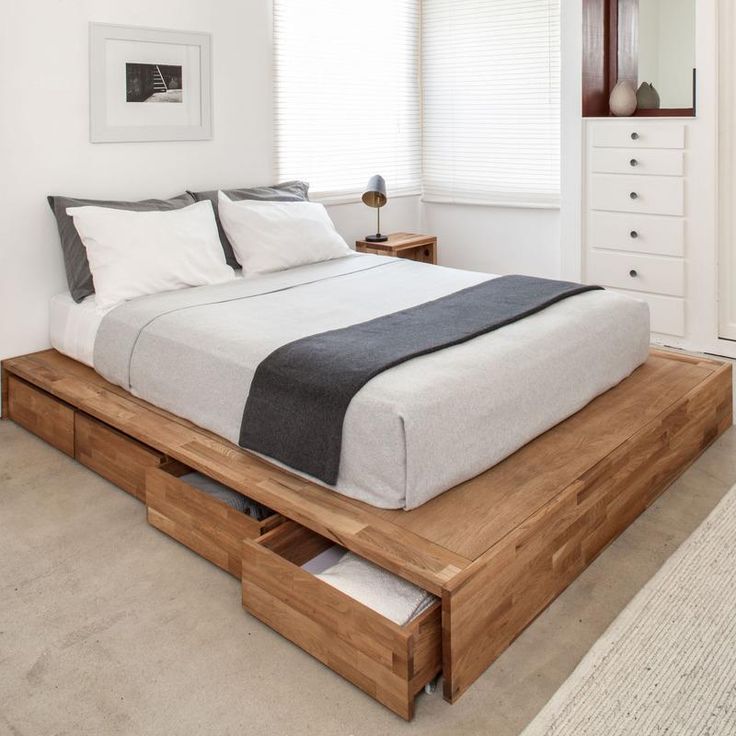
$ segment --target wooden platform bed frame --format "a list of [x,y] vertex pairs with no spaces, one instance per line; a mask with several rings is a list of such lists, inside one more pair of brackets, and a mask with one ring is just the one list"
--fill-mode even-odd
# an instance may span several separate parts
[[[445,699],[453,703],[543,609],[713,441],[732,424],[731,365],[658,350],[629,378],[495,467],[411,512],[380,510],[319,487],[259,459],[216,436],[128,394],[79,363],[50,350],[2,362],[3,414],[145,501],[151,523],[242,580],[244,607],[404,718],[412,718],[415,695],[442,670]],[[398,626],[309,574],[300,565],[335,542],[437,595],[442,600],[405,626]],[[276,514],[259,523],[185,483],[181,477],[191,468],[275,510]]]

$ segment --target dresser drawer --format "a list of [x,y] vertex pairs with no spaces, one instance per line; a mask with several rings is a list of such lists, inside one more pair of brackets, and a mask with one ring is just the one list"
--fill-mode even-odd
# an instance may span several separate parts
[[685,253],[685,222],[684,218],[653,215],[628,214],[591,211],[588,217],[588,242],[590,247],[641,253],[683,257]]
[[12,375],[8,375],[8,417],[18,424],[69,456],[74,456],[74,410],[70,407],[42,390]]
[[591,153],[591,168],[593,172],[606,173],[669,176],[683,176],[685,172],[684,155],[683,150],[665,149],[652,149],[592,148]]
[[287,522],[256,540],[245,540],[243,544],[242,580],[242,603],[246,610],[405,719],[412,719],[416,694],[440,672],[442,664],[441,602],[436,601],[404,625],[400,625],[354,599],[321,579],[303,566],[333,546],[332,542],[292,521]]
[[679,216],[684,215],[684,179],[671,177],[631,176],[600,174],[593,174],[591,185],[591,207],[595,210],[614,211]]
[[589,282],[624,289],[676,296],[684,296],[685,288],[684,260],[680,259],[631,254],[591,251],[588,256],[587,278]]
[[650,316],[650,328],[653,333],[657,333],[680,337],[685,336],[685,301],[679,298],[638,292],[631,292],[624,290],[616,290],[621,293],[633,298],[646,302],[649,306]]
[[638,149],[642,148],[685,149],[685,125],[681,123],[652,123],[633,120],[620,123],[593,123],[591,134],[592,145],[596,147],[625,147]]
[[145,498],[146,468],[157,467],[164,463],[166,458],[163,454],[78,411],[75,418],[75,457],[77,461],[94,471],[122,489],[144,502]]

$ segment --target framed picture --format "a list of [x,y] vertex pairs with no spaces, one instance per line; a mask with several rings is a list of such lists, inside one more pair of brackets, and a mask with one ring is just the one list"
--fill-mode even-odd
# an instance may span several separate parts
[[201,140],[212,138],[211,63],[211,34],[137,27],[90,23],[90,137],[92,142]]

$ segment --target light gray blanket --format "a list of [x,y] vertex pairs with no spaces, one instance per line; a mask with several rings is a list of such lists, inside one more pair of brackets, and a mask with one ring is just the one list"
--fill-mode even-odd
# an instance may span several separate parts
[[426,303],[348,327],[303,338],[278,348],[258,366],[245,406],[239,441],[240,446],[257,451],[331,485],[337,482],[340,463],[344,416],[352,399],[367,382],[382,372],[411,359],[462,343],[530,316],[563,300],[602,287],[517,275],[493,279]]
[[[592,291],[556,304],[532,316],[466,342],[413,359],[377,375],[355,394],[345,414],[337,491],[381,508],[414,508],[451,487],[487,469],[627,376],[648,354],[649,331],[647,305],[609,291]],[[271,274],[137,298],[118,306],[103,317],[94,346],[94,367],[102,376],[149,402],[237,444],[245,405],[256,369],[274,350],[304,337],[340,329],[419,305],[496,278],[489,275],[370,255],[357,255]]]

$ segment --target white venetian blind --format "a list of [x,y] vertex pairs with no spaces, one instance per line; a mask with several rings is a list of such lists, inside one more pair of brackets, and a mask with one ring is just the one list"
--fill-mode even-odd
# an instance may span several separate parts
[[553,205],[559,204],[560,172],[560,0],[424,0],[422,52],[423,80],[423,176],[425,199],[435,201]]
[[384,175],[390,195],[421,191],[421,144],[419,64],[420,0],[373,0],[361,3],[354,0],[274,0],[276,167],[279,180],[300,179],[310,182],[312,194],[332,196],[362,192],[371,174]]

